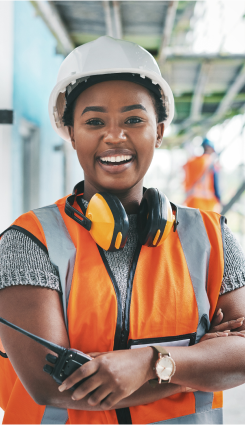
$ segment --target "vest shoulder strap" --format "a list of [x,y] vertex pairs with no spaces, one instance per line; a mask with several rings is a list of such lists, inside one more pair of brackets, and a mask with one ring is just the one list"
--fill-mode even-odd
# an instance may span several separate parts
[[181,245],[184,253],[194,290],[198,308],[199,320],[197,331],[196,341],[197,343],[210,327],[209,314],[210,305],[206,290],[207,284],[208,273],[210,253],[211,248],[209,240],[201,214],[199,210],[186,207],[178,206],[178,215],[179,223],[177,230]]
[[53,204],[42,208],[33,210],[33,212],[36,216],[41,224],[45,235],[50,260],[57,270],[59,274],[62,290],[62,297],[64,314],[66,326],[68,326],[67,317],[67,308],[71,286],[76,255],[76,250],[66,226],[57,205]]

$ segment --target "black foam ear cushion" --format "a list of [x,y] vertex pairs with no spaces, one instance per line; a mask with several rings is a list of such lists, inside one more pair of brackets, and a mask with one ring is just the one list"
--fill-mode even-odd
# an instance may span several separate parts
[[124,247],[125,246],[128,234],[129,224],[128,217],[124,208],[122,204],[118,198],[116,196],[109,193],[103,192],[98,193],[104,198],[108,205],[113,215],[115,223],[115,225],[110,247],[107,251],[117,251],[119,250],[115,248],[115,244],[116,238],[119,232],[123,233],[122,234],[122,240],[120,245],[120,249]]
[[138,217],[138,224],[137,222],[138,230],[138,234],[139,240],[141,244],[146,246],[153,247],[153,242],[155,237],[158,230],[160,230],[160,238],[163,233],[164,229],[166,225],[166,219],[165,221],[166,214],[163,214],[163,210],[162,195],[157,189],[151,188],[146,190],[143,197],[139,208]]

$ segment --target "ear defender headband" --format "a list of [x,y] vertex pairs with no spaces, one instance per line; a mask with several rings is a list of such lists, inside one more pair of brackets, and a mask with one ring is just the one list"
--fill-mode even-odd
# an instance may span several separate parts
[[[85,212],[81,200],[78,196],[79,189],[81,188],[83,193],[83,181],[75,186],[73,194],[67,198],[65,206],[65,213],[89,231],[95,242],[102,248],[107,251],[116,251],[123,248],[126,243],[128,233],[129,225],[128,217],[123,206],[117,197],[109,193],[103,192],[95,194],[91,199]],[[157,189],[152,188],[145,191],[139,208],[137,229],[140,243],[149,247],[156,247],[162,244],[169,234],[172,228],[175,231],[178,224],[177,217],[177,207],[173,204],[171,204],[165,195],[160,193]],[[80,212],[72,206],[76,200],[83,213]],[[176,212],[175,216],[173,215],[172,206]]]

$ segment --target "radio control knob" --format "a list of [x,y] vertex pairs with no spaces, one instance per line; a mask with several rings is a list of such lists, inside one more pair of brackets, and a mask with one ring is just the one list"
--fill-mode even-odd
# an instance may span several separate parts
[[45,365],[43,369],[43,371],[51,375],[52,375],[54,368],[53,367],[49,365]]
[[55,356],[51,354],[47,354],[46,356],[46,360],[51,363],[54,364],[55,364],[58,358]]

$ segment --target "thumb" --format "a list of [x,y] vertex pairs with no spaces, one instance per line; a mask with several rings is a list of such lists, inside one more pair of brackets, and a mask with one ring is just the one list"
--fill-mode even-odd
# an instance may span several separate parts
[[222,308],[219,308],[216,314],[216,316],[215,314],[211,323],[211,329],[216,326],[220,324],[222,322],[223,318],[223,313],[221,309]]

